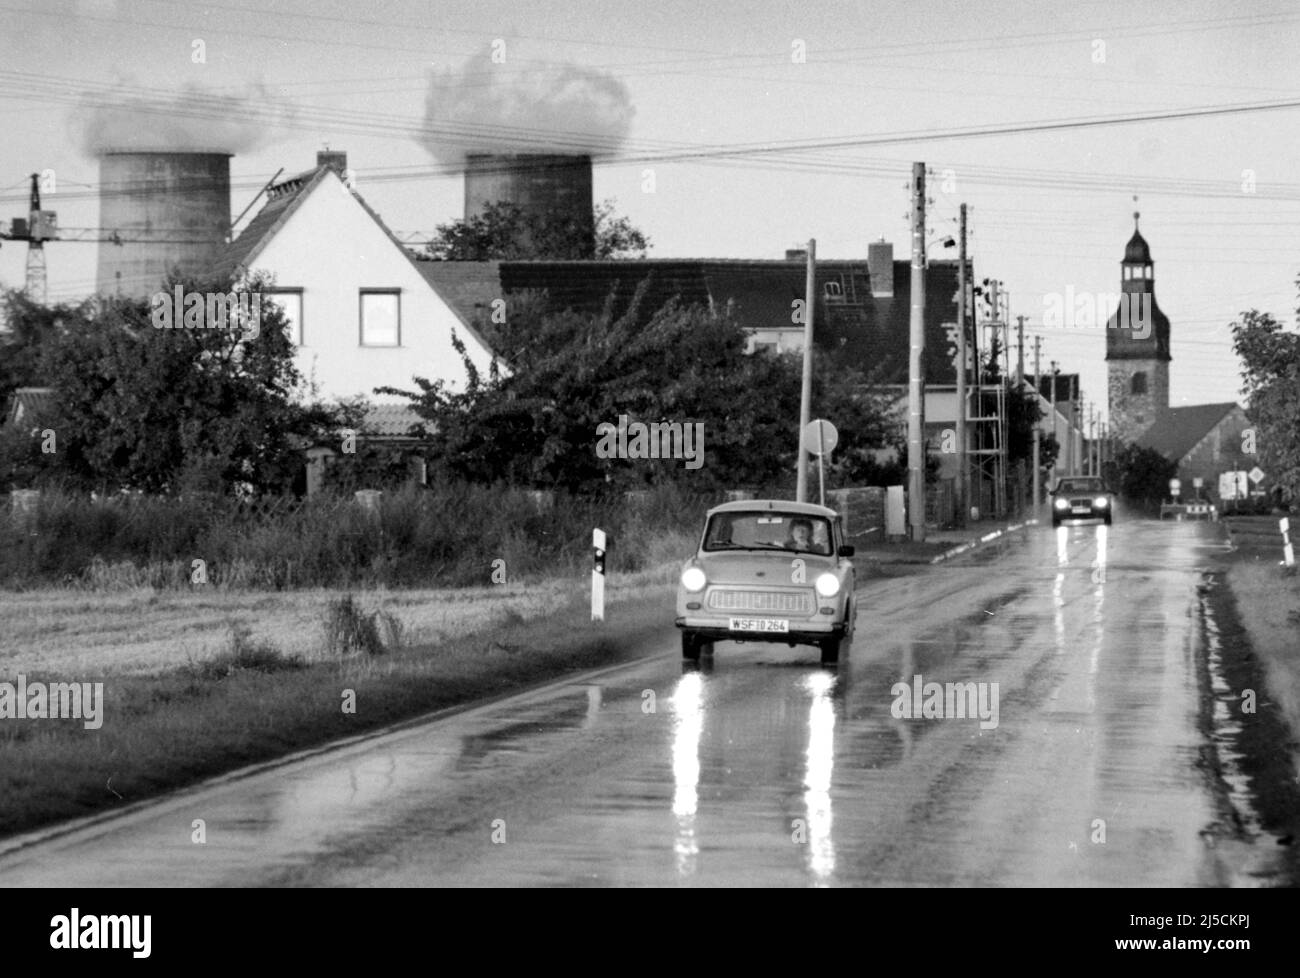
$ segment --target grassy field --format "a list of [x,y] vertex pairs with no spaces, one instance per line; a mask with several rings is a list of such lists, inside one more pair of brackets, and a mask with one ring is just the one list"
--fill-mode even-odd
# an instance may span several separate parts
[[[0,837],[133,803],[247,765],[449,707],[527,687],[578,670],[630,660],[673,643],[672,604],[676,561],[649,571],[612,577],[607,588],[608,621],[591,623],[589,577],[553,580],[527,588],[507,585],[451,591],[352,591],[354,611],[338,622],[343,592],[316,591],[265,593],[215,589],[196,594],[143,591],[97,594],[74,589],[5,593],[0,618],[0,680],[104,682],[101,728],[87,729],[81,720],[0,719]],[[370,623],[383,644],[366,648],[342,642],[350,627]]]
[[[187,592],[140,588],[108,593],[48,589],[4,594],[0,622],[0,677],[48,670],[82,678],[157,674],[210,660],[229,648],[233,631],[246,628],[250,639],[311,663],[326,657],[323,633],[330,603],[343,592],[323,589],[281,592],[214,589]],[[400,620],[406,645],[439,645],[517,618],[533,619],[560,604],[583,586],[573,580],[553,580],[529,586],[514,584],[462,589],[353,591],[359,604],[367,610],[387,612]],[[610,589],[617,594],[629,585],[621,581]]]

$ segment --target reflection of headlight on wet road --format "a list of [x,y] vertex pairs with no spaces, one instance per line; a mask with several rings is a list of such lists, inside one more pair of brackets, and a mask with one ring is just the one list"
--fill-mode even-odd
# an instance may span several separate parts
[[674,783],[673,812],[678,825],[674,845],[679,875],[693,875],[696,870],[696,860],[699,848],[695,827],[700,769],[698,752],[703,723],[703,678],[696,672],[682,677],[673,698],[674,722],[675,727],[672,746],[672,760]]
[[807,676],[804,685],[812,694],[808,726],[809,733],[804,780],[810,867],[817,883],[825,883],[835,870],[835,852],[832,831],[833,824],[831,790],[834,761],[835,706],[830,696],[836,680],[827,673],[818,673]]

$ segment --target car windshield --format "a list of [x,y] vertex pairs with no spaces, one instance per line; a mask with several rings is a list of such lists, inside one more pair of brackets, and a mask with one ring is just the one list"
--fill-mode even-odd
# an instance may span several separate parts
[[1058,487],[1057,491],[1067,493],[1088,493],[1105,492],[1104,482],[1099,479],[1063,479]]
[[759,512],[731,512],[715,514],[709,521],[706,531],[703,550],[710,551],[745,549],[798,551],[825,556],[830,555],[831,528],[828,520],[822,517],[791,513],[763,511]]

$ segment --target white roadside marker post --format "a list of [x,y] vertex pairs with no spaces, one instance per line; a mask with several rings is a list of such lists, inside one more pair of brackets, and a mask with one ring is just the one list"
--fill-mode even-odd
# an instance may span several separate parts
[[1295,567],[1295,560],[1293,546],[1289,538],[1289,519],[1284,517],[1280,521],[1280,529],[1283,538],[1284,566],[1289,567]]
[[604,600],[606,537],[604,530],[597,528],[593,530],[594,564],[592,574],[592,621],[604,621]]

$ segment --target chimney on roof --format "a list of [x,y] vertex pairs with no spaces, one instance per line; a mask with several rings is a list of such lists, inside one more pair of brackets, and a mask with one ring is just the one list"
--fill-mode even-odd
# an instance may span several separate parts
[[328,167],[333,169],[340,178],[344,178],[348,167],[346,151],[337,151],[325,150],[317,152],[317,167]]
[[893,245],[882,237],[879,241],[869,243],[867,264],[873,297],[892,297],[894,293],[893,288],[894,275],[893,260]]
[[790,248],[785,250],[785,260],[790,261],[807,261],[807,248]]

